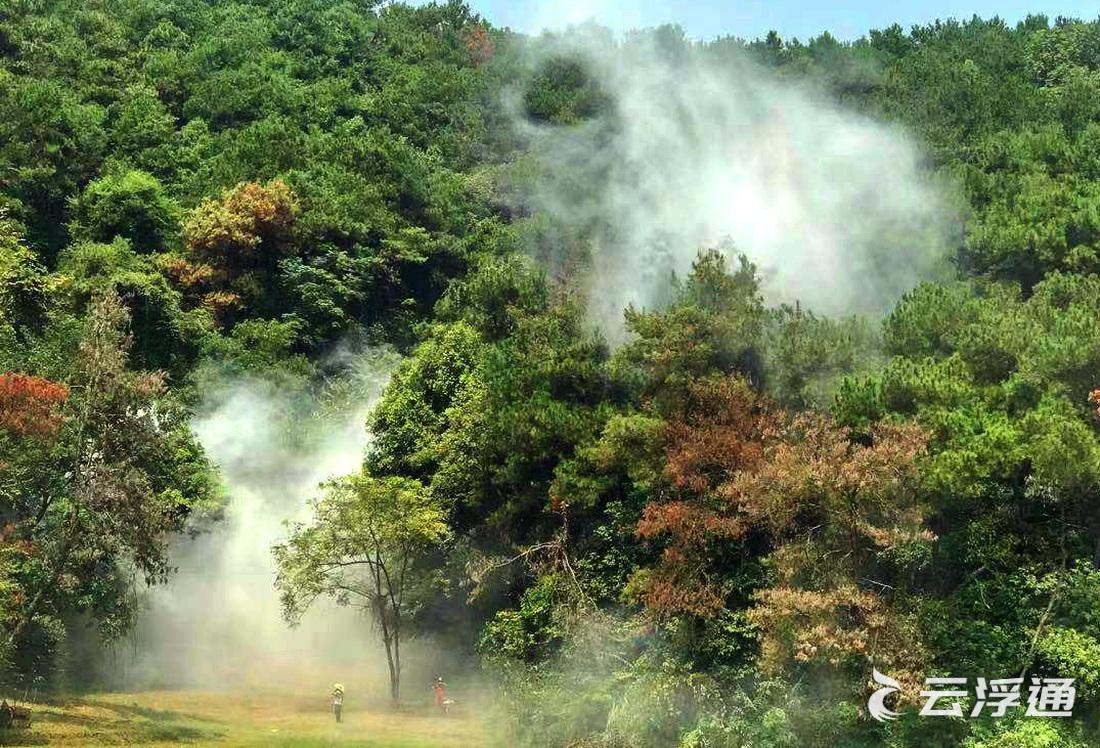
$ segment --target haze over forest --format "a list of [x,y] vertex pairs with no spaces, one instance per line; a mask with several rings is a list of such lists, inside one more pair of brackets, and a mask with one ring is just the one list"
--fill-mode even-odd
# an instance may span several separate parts
[[[1086,748],[1100,741],[1100,21],[1030,16],[1018,23],[978,18],[869,30],[860,39],[690,39],[675,25],[618,34],[590,22],[532,36],[495,27],[460,1],[412,6],[359,0],[6,0],[0,15],[0,696],[49,700],[105,691],[282,689],[326,695],[335,680],[376,709],[419,710],[437,673],[469,716],[478,706],[501,745],[546,748],[925,746]],[[920,718],[920,688],[929,675],[1022,679],[1022,707],[999,717],[965,699],[965,719]],[[1031,678],[1073,678],[1072,719],[1025,716]],[[867,710],[875,670],[897,681],[896,721],[877,722]]]

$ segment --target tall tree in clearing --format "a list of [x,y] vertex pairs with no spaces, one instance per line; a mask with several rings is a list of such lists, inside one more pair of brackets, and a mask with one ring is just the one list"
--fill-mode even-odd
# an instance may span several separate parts
[[444,509],[431,499],[420,484],[413,480],[397,478],[376,479],[362,473],[326,484],[323,495],[312,504],[313,522],[291,526],[288,541],[273,548],[278,570],[277,583],[287,621],[298,622],[319,597],[329,596],[339,604],[360,607],[369,612],[378,628],[387,657],[392,701],[399,701],[402,669],[402,643],[413,631],[414,613],[423,600],[425,583],[420,561],[450,536]]

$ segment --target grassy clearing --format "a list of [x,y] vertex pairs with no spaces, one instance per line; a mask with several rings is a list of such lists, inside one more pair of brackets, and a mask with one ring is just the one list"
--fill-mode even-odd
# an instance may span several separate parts
[[83,746],[140,745],[145,746],[272,746],[278,748],[310,748],[326,746],[361,746],[365,748],[470,748],[499,745],[490,739],[484,724],[467,714],[454,714],[444,717],[425,707],[395,713],[385,708],[367,709],[346,702],[343,724],[335,724],[327,699],[272,693],[243,694],[200,691],[158,691],[141,693],[97,694],[35,706],[32,729],[0,733],[0,746],[54,745]]

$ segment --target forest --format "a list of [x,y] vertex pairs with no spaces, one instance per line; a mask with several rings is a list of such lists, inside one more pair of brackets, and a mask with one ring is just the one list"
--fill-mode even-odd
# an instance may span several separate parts
[[[357,397],[346,351],[388,350],[397,363],[360,424],[370,435],[355,472],[325,481],[271,549],[271,586],[291,624],[322,599],[366,610],[389,669],[388,695],[402,700],[402,653],[429,639],[468,660],[497,690],[508,745],[544,748],[922,747],[1071,748],[1100,745],[1100,21],[1030,16],[1018,24],[982,17],[868,31],[861,39],[690,39],[674,25],[617,35],[592,24],[534,36],[495,27],[458,0],[414,6],[370,0],[0,0],[0,683],[8,694],[103,688],[104,651],[140,626],[148,590],[172,588],[178,544],[217,531],[230,501],[218,458],[192,427],[220,382],[246,381],[317,404]],[[1072,678],[1077,698],[1071,720],[963,710],[954,718],[920,717],[925,677],[1019,678],[1048,678]],[[867,711],[876,671],[895,680],[897,720],[880,721]]]

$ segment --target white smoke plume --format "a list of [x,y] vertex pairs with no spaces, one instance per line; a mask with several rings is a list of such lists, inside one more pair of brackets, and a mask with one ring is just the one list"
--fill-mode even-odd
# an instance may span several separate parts
[[534,46],[532,69],[553,58],[581,59],[610,104],[608,116],[572,126],[538,124],[527,119],[517,97],[517,120],[538,154],[537,178],[525,187],[527,204],[559,225],[587,237],[593,273],[586,278],[590,311],[614,337],[625,304],[648,306],[658,303],[670,273],[684,274],[701,247],[723,246],[728,254],[743,252],[759,267],[770,302],[800,302],[823,313],[879,313],[915,284],[940,275],[960,226],[944,185],[931,174],[916,143],[899,129],[843,109],[809,88],[778,77],[748,60],[734,42],[707,47],[687,42],[668,29],[614,38],[606,31],[589,26],[543,37]]
[[210,394],[193,425],[196,435],[219,470],[229,498],[224,520],[197,538],[180,538],[172,558],[179,571],[166,586],[148,590],[146,606],[130,641],[117,656],[128,687],[267,687],[287,683],[324,693],[337,680],[362,693],[381,685],[384,664],[367,617],[360,612],[320,601],[296,629],[284,624],[275,588],[271,545],[286,536],[285,521],[308,519],[308,503],[324,480],[359,470],[368,441],[365,419],[389,377],[396,356],[376,353],[355,357],[353,381],[345,380],[339,398],[289,396],[270,384],[251,380],[230,382]]

